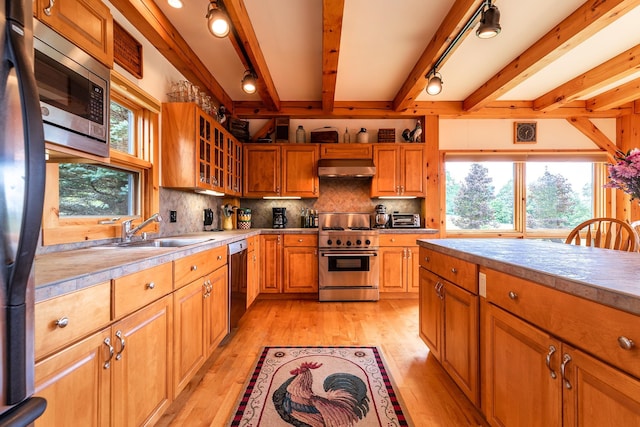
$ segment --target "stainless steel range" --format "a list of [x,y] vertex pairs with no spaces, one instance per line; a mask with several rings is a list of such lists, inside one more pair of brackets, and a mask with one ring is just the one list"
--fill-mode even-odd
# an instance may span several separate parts
[[319,301],[377,301],[379,297],[379,262],[378,258],[379,238],[378,230],[371,228],[371,215],[367,213],[319,213]]

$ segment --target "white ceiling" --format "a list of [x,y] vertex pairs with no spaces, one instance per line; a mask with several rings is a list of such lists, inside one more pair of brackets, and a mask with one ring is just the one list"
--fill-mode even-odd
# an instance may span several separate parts
[[[345,0],[334,101],[392,101],[455,2],[451,0]],[[322,101],[322,0],[241,0],[245,7],[279,99],[283,101]],[[443,78],[443,90],[438,96],[429,96],[422,90],[416,101],[462,101],[475,91],[583,4],[586,0],[498,0],[493,3],[500,9],[502,31],[495,39],[481,40],[472,34],[464,39],[439,70]],[[502,95],[500,101],[530,101],[640,43],[640,5],[581,43],[566,50],[563,55]],[[207,0],[185,0],[183,9],[170,8],[165,0],[154,0],[220,85],[233,101],[260,101],[259,94],[247,95],[241,89],[239,84],[245,69],[229,39],[215,39],[206,29]],[[620,84],[623,80],[592,92],[589,97]],[[640,70],[624,81],[640,77]]]

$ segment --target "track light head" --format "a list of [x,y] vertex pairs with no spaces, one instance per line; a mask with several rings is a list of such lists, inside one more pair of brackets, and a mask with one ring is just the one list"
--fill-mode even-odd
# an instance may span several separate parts
[[218,38],[222,38],[227,37],[230,31],[230,27],[229,20],[226,14],[221,8],[218,4],[218,0],[211,0],[208,6],[208,10],[206,16],[208,24],[208,28],[212,35]]
[[500,17],[500,13],[498,9],[495,5],[490,4],[490,0],[487,9],[483,10],[480,21],[480,23],[476,31],[476,36],[482,39],[486,39],[494,37],[500,33],[501,27],[499,23]]
[[256,92],[257,88],[256,82],[257,78],[256,74],[251,70],[246,70],[243,77],[242,82],[242,88],[245,93],[252,94]]
[[168,3],[171,7],[176,8],[178,9],[183,7],[183,4],[181,0],[168,0]]
[[443,83],[441,74],[434,69],[425,77],[429,80],[426,87],[426,92],[430,95],[436,95],[440,93],[442,89],[442,85]]

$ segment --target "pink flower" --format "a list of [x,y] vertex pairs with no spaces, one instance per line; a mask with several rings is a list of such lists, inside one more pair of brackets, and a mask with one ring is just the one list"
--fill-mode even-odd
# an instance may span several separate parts
[[632,199],[640,199],[640,149],[635,148],[625,153],[619,151],[615,157],[617,164],[608,164],[608,171],[610,181],[603,186],[609,188],[619,189],[630,195]]

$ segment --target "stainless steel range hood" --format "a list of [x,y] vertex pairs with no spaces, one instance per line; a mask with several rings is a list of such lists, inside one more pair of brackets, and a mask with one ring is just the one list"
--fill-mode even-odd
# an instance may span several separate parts
[[318,162],[318,177],[330,177],[335,178],[342,177],[365,178],[369,178],[374,176],[376,172],[376,167],[371,159],[320,159]]

